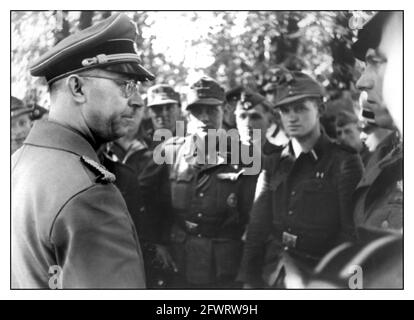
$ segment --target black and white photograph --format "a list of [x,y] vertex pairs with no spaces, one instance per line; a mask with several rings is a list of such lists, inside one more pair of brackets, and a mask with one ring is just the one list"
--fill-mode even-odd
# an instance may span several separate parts
[[[404,108],[404,10],[372,10],[10,10],[10,291],[91,290],[135,291],[197,293],[219,290],[234,292],[328,291],[377,290],[401,291],[405,288],[404,247]],[[168,315],[165,305],[159,312]]]

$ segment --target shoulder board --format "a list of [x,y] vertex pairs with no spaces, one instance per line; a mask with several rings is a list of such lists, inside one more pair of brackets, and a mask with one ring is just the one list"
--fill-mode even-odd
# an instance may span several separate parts
[[104,166],[89,158],[85,156],[81,156],[80,160],[83,163],[94,173],[97,175],[96,182],[105,183],[111,183],[115,182],[116,178],[114,174],[108,171]]

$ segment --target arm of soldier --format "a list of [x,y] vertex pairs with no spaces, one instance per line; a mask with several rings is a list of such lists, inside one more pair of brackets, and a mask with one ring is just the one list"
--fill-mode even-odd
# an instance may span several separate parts
[[257,183],[258,175],[247,175],[242,177],[238,198],[240,199],[238,207],[241,213],[243,222],[248,223],[249,219],[249,215],[251,211],[253,205]]
[[124,201],[115,186],[111,184],[96,184],[71,198],[61,210],[52,227],[50,235],[50,240],[54,248],[58,264],[61,268],[61,282],[63,288],[145,288],[145,280],[142,256],[138,240]]
[[151,158],[139,176],[139,183],[143,198],[143,202],[145,207],[145,219],[146,239],[151,242],[156,243],[163,244],[168,243],[170,227],[172,222],[171,209],[171,200],[169,178],[169,169],[167,164],[158,164]]
[[271,191],[268,187],[268,173],[264,170],[259,176],[257,184],[253,206],[250,215],[250,220],[247,229],[247,233],[240,270],[238,276],[238,281],[245,283],[247,287],[260,287],[264,284],[261,275],[264,261],[266,241],[271,230],[272,215],[271,210]]
[[341,223],[341,233],[338,239],[338,243],[355,239],[355,229],[353,215],[353,193],[362,176],[363,171],[363,167],[361,159],[359,155],[355,153],[347,153],[339,162],[339,167],[337,171],[337,192],[339,199]]

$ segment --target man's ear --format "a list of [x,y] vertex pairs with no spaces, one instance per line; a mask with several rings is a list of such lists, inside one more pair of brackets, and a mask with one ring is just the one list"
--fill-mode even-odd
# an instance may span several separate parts
[[72,75],[67,78],[66,84],[68,88],[70,93],[75,101],[82,103],[86,101],[86,97],[84,93],[84,83],[83,79],[76,75]]

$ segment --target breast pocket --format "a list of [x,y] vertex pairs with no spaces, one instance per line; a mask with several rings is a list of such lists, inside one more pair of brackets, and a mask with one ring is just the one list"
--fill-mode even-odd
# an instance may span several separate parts
[[225,180],[216,180],[216,193],[215,191],[216,197],[216,207],[221,211],[225,210],[228,208],[237,208],[239,203],[238,185],[239,185],[237,181]]
[[189,170],[181,172],[170,172],[171,196],[172,204],[174,208],[179,209],[186,209],[190,206],[193,189],[193,182],[195,174]]
[[331,229],[340,224],[340,216],[338,198],[334,186],[326,181],[322,181],[320,179],[308,181],[302,186],[303,194],[303,199],[299,213],[301,219],[304,224],[318,228],[327,229]]

